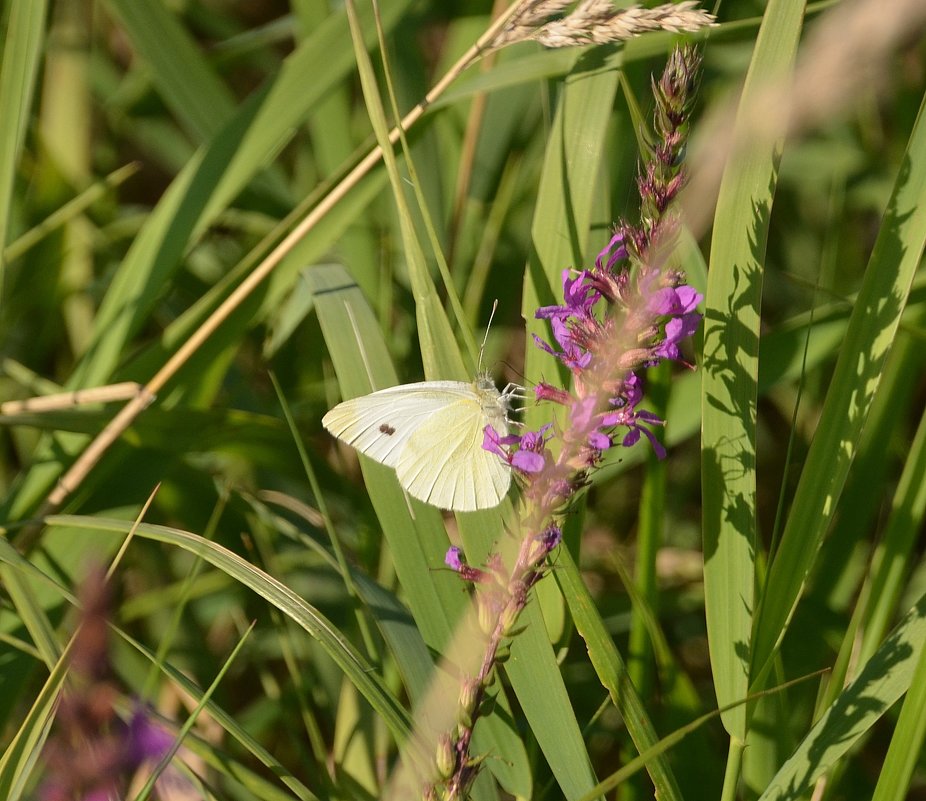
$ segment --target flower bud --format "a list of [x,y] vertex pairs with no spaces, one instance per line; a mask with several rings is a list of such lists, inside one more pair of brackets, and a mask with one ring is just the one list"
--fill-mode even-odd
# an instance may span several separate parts
[[498,622],[498,617],[500,613],[502,604],[502,597],[499,591],[493,590],[484,590],[476,594],[477,619],[481,630],[485,635],[490,635],[494,632]]
[[501,615],[502,629],[505,636],[509,636],[516,623],[522,608],[522,603],[514,602],[514,598],[512,603],[507,604]]
[[446,779],[453,775],[456,765],[456,755],[450,735],[447,732],[439,736],[437,747],[435,763],[439,774],[441,778]]
[[462,683],[460,694],[458,701],[458,707],[460,714],[460,721],[463,725],[472,726],[472,718],[471,714],[475,706],[480,688],[478,682],[471,679],[467,679]]

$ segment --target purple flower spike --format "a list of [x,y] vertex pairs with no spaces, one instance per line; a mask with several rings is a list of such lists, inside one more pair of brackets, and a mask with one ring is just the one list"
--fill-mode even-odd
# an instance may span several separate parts
[[479,625],[486,638],[469,671],[463,674],[456,718],[448,716],[450,733],[441,736],[436,761],[438,779],[425,786],[424,798],[467,798],[480,760],[472,758],[473,727],[485,707],[502,644],[518,635],[518,619],[529,602],[532,589],[545,575],[551,552],[561,544],[564,535],[560,525],[577,494],[592,483],[593,473],[602,466],[604,454],[619,446],[630,447],[646,436],[660,459],[667,455],[653,432],[664,421],[641,408],[644,386],[637,372],[666,359],[679,359],[681,340],[694,333],[701,319],[697,309],[702,297],[672,264],[680,217],[672,207],[686,177],[682,164],[690,119],[691,96],[700,59],[694,49],[677,48],[660,81],[653,84],[656,101],[652,140],[638,173],[640,209],[638,222],[619,221],[592,266],[575,265],[561,273],[562,302],[537,308],[534,317],[550,326],[543,336],[533,336],[537,346],[560,362],[552,372],[566,380],[558,386],[544,382],[534,385],[534,398],[561,406],[548,419],[556,421],[533,432],[518,427],[516,436],[485,427],[482,447],[510,466],[521,494],[516,529],[521,535],[516,559],[503,559],[497,550],[487,556],[481,570],[468,566],[458,547],[450,548],[444,561],[465,581],[480,582],[474,594]]

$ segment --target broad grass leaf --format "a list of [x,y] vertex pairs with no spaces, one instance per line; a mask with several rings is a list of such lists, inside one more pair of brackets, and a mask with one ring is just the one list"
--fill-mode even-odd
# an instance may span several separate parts
[[[13,3],[7,6],[8,11],[0,72],[0,116],[5,122],[0,128],[0,249],[5,248],[9,237],[8,230],[13,202],[14,183],[19,165],[20,154],[30,118],[34,90],[40,67],[48,5],[47,0],[36,0],[28,3]],[[0,264],[0,278],[2,278],[6,263],[5,259]]]
[[875,395],[879,388],[885,358],[892,346],[926,239],[926,123],[921,106],[851,317],[844,344],[830,382],[820,421],[804,466],[778,550],[771,565],[755,630],[753,665],[756,672],[764,670],[782,638],[808,572],[835,511]]
[[[445,568],[443,562],[449,543],[440,512],[435,508],[406,497],[392,470],[361,456],[361,467],[366,488],[380,524],[410,609],[427,645],[441,655],[446,653],[457,624],[468,604],[457,575]],[[332,265],[309,270],[305,275],[315,298],[316,310],[344,398],[353,397],[398,383],[380,328],[358,287],[343,269]],[[505,753],[506,762],[491,760],[489,767],[505,787],[529,795],[531,778],[523,745],[513,729],[496,714],[483,720],[484,728],[476,730],[476,748],[487,753]],[[441,681],[445,693],[455,699],[459,691],[453,682]],[[500,710],[508,708],[503,693],[499,698]]]
[[[750,658],[755,596],[756,521],[756,435],[760,312],[766,240],[776,178],[779,144],[764,137],[743,141],[753,122],[748,116],[771,81],[784,79],[792,69],[803,17],[804,3],[791,0],[772,0],[766,9],[741,98],[735,149],[725,167],[715,211],[705,308],[702,368],[702,477],[705,604],[712,671],[719,706],[725,706],[747,696],[750,679]],[[728,732],[742,745],[747,735],[747,706],[736,706],[721,715]]]

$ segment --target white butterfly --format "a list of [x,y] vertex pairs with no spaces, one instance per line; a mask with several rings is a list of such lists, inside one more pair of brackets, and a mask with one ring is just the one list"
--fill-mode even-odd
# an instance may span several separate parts
[[507,494],[511,481],[511,469],[499,456],[483,449],[484,427],[490,424],[502,438],[509,432],[507,414],[519,388],[509,384],[501,393],[487,374],[480,374],[473,382],[429,381],[391,387],[340,403],[324,416],[322,424],[332,434],[374,460],[395,469],[400,484],[411,496],[438,507],[458,511],[470,511],[497,506]]

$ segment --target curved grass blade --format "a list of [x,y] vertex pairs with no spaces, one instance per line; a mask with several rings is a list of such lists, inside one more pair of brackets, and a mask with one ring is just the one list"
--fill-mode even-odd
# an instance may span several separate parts
[[818,777],[835,764],[908,689],[921,659],[926,641],[926,596],[913,607],[860,672],[858,676],[840,695],[813,727],[797,749],[783,765],[758,801],[796,801],[809,791]]
[[[135,530],[135,536],[161,542],[185,549],[214,566],[254,592],[283,613],[316,639],[382,718],[400,745],[410,742],[411,719],[369,664],[326,618],[287,587],[226,548],[189,532],[164,526],[140,523]],[[128,521],[86,516],[55,515],[45,519],[47,526],[68,526],[74,528],[107,532],[128,533],[134,524]]]
[[[600,682],[607,690],[614,705],[618,709],[638,752],[642,754],[657,744],[658,735],[630,678],[625,664],[568,550],[564,548],[559,554],[554,574],[567,601],[578,632],[585,642],[590,659]],[[652,780],[657,798],[672,801],[683,798],[664,752],[659,753],[645,764]]]

